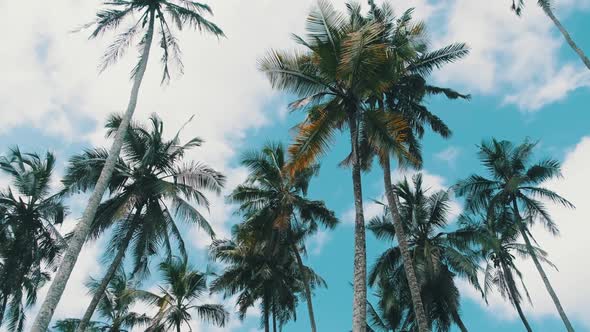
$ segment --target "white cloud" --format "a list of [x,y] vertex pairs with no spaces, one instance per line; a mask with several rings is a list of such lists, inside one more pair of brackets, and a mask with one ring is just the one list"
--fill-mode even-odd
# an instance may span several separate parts
[[457,159],[461,152],[460,148],[453,146],[451,146],[435,154],[435,158],[445,162],[451,167],[455,166],[456,159]]
[[[577,208],[571,209],[553,205],[548,205],[550,213],[558,224],[561,232],[560,237],[553,237],[541,227],[536,227],[531,231],[541,247],[549,253],[549,259],[558,266],[559,272],[547,267],[545,269],[549,278],[569,318],[582,322],[586,328],[590,328],[590,318],[587,314],[587,309],[590,305],[590,286],[587,282],[590,278],[590,271],[587,267],[585,254],[590,251],[590,244],[586,236],[590,230],[590,224],[586,221],[590,215],[590,207],[587,203],[588,197],[584,184],[590,183],[590,175],[587,171],[590,167],[590,137],[584,137],[572,151],[568,153],[563,164],[563,172],[564,178],[545,185],[570,200]],[[534,307],[524,306],[527,313],[537,318],[551,316],[558,318],[554,305],[545,288],[534,266],[531,261],[519,261],[519,266],[532,299]],[[488,310],[494,314],[501,313],[501,317],[509,317],[516,318],[514,311],[507,302],[502,301],[496,296]],[[478,295],[468,290],[466,294],[477,299]]]
[[309,239],[307,245],[308,250],[311,255],[319,255],[324,247],[331,238],[331,236],[329,230],[319,230],[310,238]]
[[[449,8],[445,15],[443,32],[435,31],[434,43],[440,46],[442,42],[466,42],[471,49],[470,56],[435,73],[435,77],[442,83],[457,83],[464,86],[469,92],[500,95],[507,94],[504,101],[510,104],[516,104],[521,110],[534,111],[549,103],[562,99],[568,92],[588,84],[588,74],[578,74],[568,80],[564,78],[573,72],[586,73],[586,69],[577,59],[573,62],[565,65],[559,60],[560,47],[568,47],[561,36],[551,22],[536,4],[532,0],[523,16],[519,18],[511,12],[507,1],[450,0],[445,2]],[[556,4],[562,8],[568,8],[567,12],[557,11],[562,20],[574,10],[587,9],[588,0],[569,0],[566,6],[562,1]]]

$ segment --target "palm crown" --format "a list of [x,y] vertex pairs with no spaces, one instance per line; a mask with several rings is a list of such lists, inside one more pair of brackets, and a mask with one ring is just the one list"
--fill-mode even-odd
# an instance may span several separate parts
[[[106,8],[99,11],[96,15],[96,20],[84,26],[84,28],[94,27],[89,38],[95,38],[107,31],[116,29],[123,23],[139,15],[139,19],[135,20],[127,30],[117,36],[104,55],[100,67],[101,71],[115,62],[124,55],[127,48],[133,43],[137,36],[141,36],[138,45],[140,49],[144,47],[149,36],[149,25],[155,24],[160,40],[159,45],[162,50],[161,60],[163,68],[162,83],[170,79],[170,63],[174,64],[181,74],[183,70],[180,47],[173,32],[173,27],[182,30],[185,25],[220,37],[224,35],[222,31],[218,26],[204,18],[204,14],[212,14],[212,10],[208,5],[188,0],[114,0],[105,2]],[[139,68],[139,62],[132,72],[132,78]],[[156,18],[158,23],[151,23]]]
[[43,157],[36,154],[22,152],[16,147],[6,156],[0,157],[0,170],[12,177],[11,185],[0,193],[0,326],[7,318],[9,331],[22,331],[25,318],[24,309],[36,303],[37,291],[49,278],[50,273],[55,269],[61,253],[65,246],[65,241],[55,227],[63,223],[66,212],[61,196],[51,194],[51,181],[55,163],[54,154],[48,153]]
[[208,290],[206,279],[208,275],[195,270],[190,266],[186,260],[176,257],[172,257],[160,263],[160,268],[164,281],[164,285],[160,286],[161,295],[143,291],[141,297],[159,309],[147,331],[168,331],[174,328],[179,332],[181,326],[185,324],[190,325],[192,318],[191,312],[196,313],[199,318],[205,321],[213,323],[223,328],[228,318],[228,313],[220,304],[196,304],[195,302],[205,295]]
[[[177,241],[180,253],[186,257],[182,235],[174,217],[192,225],[196,225],[213,238],[214,232],[206,219],[190,202],[208,209],[209,203],[203,190],[219,193],[225,182],[225,177],[203,163],[182,163],[182,159],[190,149],[201,145],[202,139],[194,138],[181,145],[178,132],[170,141],[163,138],[163,125],[160,119],[155,115],[150,118],[151,129],[138,124],[133,124],[125,137],[124,152],[117,162],[109,187],[111,197],[100,205],[90,233],[91,238],[99,237],[105,230],[115,226],[109,250],[114,252],[126,235],[133,233],[134,272],[147,272],[149,257],[155,254],[158,247],[163,246],[171,256],[171,237]],[[69,192],[86,191],[94,186],[107,157],[106,149],[93,149],[72,158],[63,181]],[[112,134],[120,121],[119,116],[113,116],[107,124],[108,136]]]
[[[455,276],[465,277],[477,288],[479,288],[477,277],[477,255],[465,244],[464,233],[457,231],[442,231],[449,223],[450,201],[449,193],[445,191],[434,192],[429,195],[423,186],[422,178],[420,174],[414,177],[412,186],[406,179],[397,185],[395,190],[401,199],[400,212],[416,274],[421,284],[421,292],[425,309],[431,321],[439,331],[448,331],[452,322],[462,325],[459,319],[459,292],[454,281]],[[404,329],[415,325],[413,310],[410,305],[408,285],[402,263],[399,245],[387,250],[378,258],[369,275],[369,284],[378,286],[381,295],[379,304],[387,319],[389,325],[398,325]],[[368,227],[378,238],[392,241],[397,234],[388,216],[384,215],[370,220]]]

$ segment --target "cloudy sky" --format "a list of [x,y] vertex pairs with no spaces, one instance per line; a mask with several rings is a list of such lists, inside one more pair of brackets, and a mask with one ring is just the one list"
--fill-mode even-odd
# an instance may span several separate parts
[[[426,21],[433,48],[452,42],[466,42],[472,51],[466,59],[435,73],[432,80],[473,95],[471,101],[450,102],[440,99],[429,100],[429,106],[453,128],[454,136],[446,141],[427,134],[424,144],[426,182],[433,188],[444,188],[473,172],[481,171],[475,156],[476,144],[489,137],[519,141],[527,137],[539,140],[538,156],[551,156],[563,161],[564,178],[549,184],[578,207],[574,210],[550,208],[561,229],[561,237],[553,238],[541,230],[534,231],[537,239],[560,269],[548,273],[578,331],[590,331],[590,285],[590,272],[581,253],[589,251],[590,211],[582,185],[590,183],[590,115],[586,108],[590,101],[590,72],[586,70],[542,12],[529,0],[523,18],[518,18],[509,11],[510,0],[390,0],[398,12],[415,6],[415,16]],[[222,27],[228,38],[219,40],[190,31],[179,33],[186,75],[174,78],[168,86],[160,86],[159,54],[151,58],[134,119],[142,121],[155,111],[163,120],[170,135],[194,114],[194,119],[184,130],[183,138],[199,136],[206,140],[204,146],[191,154],[190,158],[209,163],[229,176],[228,190],[243,180],[246,172],[236,163],[242,151],[260,146],[268,140],[290,140],[289,130],[302,116],[285,112],[290,96],[273,91],[256,68],[256,60],[269,48],[291,48],[290,32],[300,33],[313,0],[225,0],[208,2],[215,11],[214,21]],[[86,34],[70,32],[93,18],[100,1],[0,1],[0,32],[4,46],[0,52],[0,153],[17,144],[26,151],[54,151],[62,169],[68,158],[85,147],[106,145],[103,126],[106,115],[125,109],[130,88],[129,73],[137,56],[131,48],[124,60],[99,75],[97,69],[101,55],[112,36],[89,41]],[[308,261],[327,281],[330,288],[318,291],[315,302],[319,328],[323,331],[348,331],[351,322],[352,282],[352,199],[349,172],[336,166],[347,148],[340,143],[323,161],[321,174],[312,184],[311,196],[325,200],[343,221],[335,231],[321,232],[310,241]],[[494,297],[487,306],[468,285],[462,285],[464,322],[473,331],[520,331],[522,326],[510,305]],[[89,300],[82,284],[88,275],[102,275],[101,241],[86,245],[55,317],[80,317]],[[564,329],[531,263],[523,262],[523,270],[534,305],[526,308],[535,331],[560,331]],[[590,51],[590,37],[587,33],[590,0],[555,0],[557,14],[584,50]],[[230,226],[237,221],[222,197],[213,198],[209,217],[220,237],[228,234]],[[208,240],[197,230],[186,230],[193,263],[204,270]],[[382,195],[379,173],[370,173],[363,178],[367,201]],[[258,328],[258,315],[254,310],[243,323],[234,318],[227,331],[250,331]],[[84,196],[71,199],[72,213],[63,231],[70,230],[84,207]],[[297,322],[288,324],[286,331],[305,331],[308,325],[305,308],[300,306]],[[369,263],[386,246],[368,236]],[[377,206],[366,204],[367,215],[379,213]],[[194,331],[212,331],[195,320]],[[156,271],[144,287],[155,288]],[[459,202],[453,209],[455,215],[461,212]],[[4,188],[8,179],[0,176],[0,183]],[[343,1],[334,1],[342,9]]]

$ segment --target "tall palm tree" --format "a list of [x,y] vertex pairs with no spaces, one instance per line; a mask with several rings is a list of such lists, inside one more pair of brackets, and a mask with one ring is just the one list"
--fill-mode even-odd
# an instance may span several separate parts
[[[240,318],[243,319],[248,309],[254,306],[259,300],[262,314],[261,324],[266,332],[270,331],[270,318],[273,317],[273,328],[277,321],[281,327],[290,320],[295,318],[299,295],[305,292],[304,284],[306,281],[311,289],[320,286],[325,286],[325,282],[309,267],[304,266],[307,281],[302,279],[302,274],[296,272],[300,268],[293,252],[289,247],[291,242],[283,238],[279,245],[269,246],[268,240],[260,239],[260,230],[243,224],[234,226],[233,233],[233,240],[215,240],[211,247],[211,256],[216,260],[227,265],[223,273],[212,282],[211,289],[215,292],[222,292],[227,297],[237,295],[236,303]],[[299,229],[295,233],[301,235]]]
[[[109,185],[110,197],[99,206],[95,219],[91,226],[90,238],[97,238],[108,229],[115,228],[106,254],[112,257],[112,261],[90,303],[78,328],[80,332],[84,330],[101,298],[110,280],[121,265],[130,245],[133,255],[133,274],[142,273],[147,270],[149,258],[157,253],[160,247],[165,248],[169,257],[171,253],[171,237],[176,240],[181,255],[186,256],[182,234],[178,227],[175,217],[191,225],[196,225],[213,238],[214,232],[204,216],[190,204],[191,202],[208,209],[210,205],[203,191],[207,190],[219,194],[225,182],[225,177],[203,163],[183,163],[183,158],[189,150],[202,144],[201,138],[193,138],[184,144],[180,143],[179,132],[170,140],[164,139],[164,127],[162,121],[155,115],[151,115],[149,128],[133,122],[125,137],[122,156],[118,160]],[[68,192],[88,191],[93,189],[108,155],[105,149],[93,149],[73,157],[68,165],[63,182]],[[119,116],[112,116],[107,124],[107,136],[112,135],[122,120]],[[171,203],[171,210],[167,207]]]
[[70,241],[62,262],[35,321],[32,332],[45,332],[49,324],[85,241],[104,193],[109,185],[128,128],[137,103],[140,86],[146,70],[154,36],[157,30],[160,39],[158,43],[162,49],[163,83],[170,78],[169,61],[174,62],[182,73],[182,64],[178,42],[172,31],[174,25],[180,30],[186,26],[218,36],[223,36],[223,32],[219,27],[205,19],[203,15],[213,13],[208,5],[188,0],[105,0],[105,8],[98,11],[95,21],[88,24],[84,28],[94,27],[89,38],[95,38],[107,31],[117,29],[121,24],[139,17],[130,25],[129,29],[117,36],[114,42],[107,49],[101,65],[101,70],[117,61],[134,41],[137,36],[141,36],[138,43],[140,54],[139,60],[132,72],[133,84],[127,109],[117,130],[105,164],[82,217]]
[[164,284],[159,286],[161,294],[156,294],[142,290],[141,295],[144,300],[157,307],[158,311],[146,331],[153,332],[158,332],[169,331],[173,329],[180,332],[183,325],[188,324],[189,326],[192,318],[191,312],[195,313],[201,319],[221,327],[225,326],[228,319],[229,313],[219,304],[195,304],[208,290],[206,280],[207,274],[196,271],[189,265],[187,260],[183,258],[172,257],[160,263],[160,270],[164,280]]
[[[565,27],[561,23],[555,15],[553,11],[553,6],[552,1],[548,0],[537,0],[537,4],[543,11],[551,20],[561,33],[568,44],[577,54],[588,69],[590,69],[590,59],[586,56],[584,52],[575,42]],[[512,0],[512,10],[514,10],[516,14],[520,16],[525,4],[524,0]]]
[[[229,196],[230,201],[240,204],[239,211],[250,217],[245,220],[246,223],[259,224],[267,239],[273,242],[275,237],[283,235],[290,242],[289,246],[296,258],[299,272],[304,283],[305,294],[312,332],[316,332],[316,324],[313,310],[311,289],[300,252],[304,247],[304,241],[318,229],[318,223],[327,228],[334,228],[338,222],[333,211],[328,210],[322,201],[309,200],[306,196],[311,178],[318,173],[319,166],[315,165],[299,170],[295,170],[294,174],[289,174],[286,169],[288,162],[281,144],[267,143],[260,152],[254,151],[244,154],[241,164],[249,169],[250,173],[245,183],[237,187]],[[296,241],[294,230],[305,226],[305,236]]]
[[[532,329],[521,307],[523,297],[519,289],[518,279],[527,298],[530,302],[529,294],[520,271],[515,262],[516,255],[525,258],[530,258],[526,245],[518,242],[518,229],[515,224],[509,221],[514,220],[511,209],[504,207],[501,211],[486,218],[487,211],[482,211],[483,217],[479,218],[475,215],[462,215],[459,220],[460,231],[474,242],[484,259],[485,266],[483,278],[484,282],[483,295],[487,302],[487,297],[494,287],[501,296],[508,299],[515,308],[527,331],[532,332]],[[554,265],[546,258],[547,254],[538,247],[534,247],[535,252],[539,259],[552,266]]]
[[[558,228],[544,205],[539,199],[548,199],[554,203],[573,208],[569,201],[542,185],[545,181],[561,176],[560,162],[553,159],[545,159],[535,163],[531,161],[535,144],[527,140],[517,146],[508,141],[498,141],[493,138],[491,142],[483,142],[480,147],[479,158],[489,174],[490,178],[474,174],[456,184],[456,191],[459,195],[466,196],[467,208],[472,211],[477,211],[487,207],[488,213],[494,213],[498,207],[509,206],[512,210],[514,223],[524,240],[529,254],[533,261],[568,331],[574,330],[541,264],[540,259],[531,243],[529,226],[535,222],[540,222],[553,234],[558,234]],[[520,214],[521,208],[526,215]]]
[[17,148],[13,148],[6,156],[0,157],[0,170],[11,178],[9,187],[0,192],[0,271],[0,326],[6,323],[8,331],[22,331],[25,320],[25,310],[36,302],[38,290],[49,280],[66,245],[64,240],[55,226],[62,224],[67,211],[60,195],[51,194],[51,182],[55,164],[55,156],[49,152],[43,157],[33,153],[23,153]]
[[[413,178],[413,185],[408,184],[407,178],[393,189],[402,200],[399,208],[402,224],[407,235],[408,247],[416,273],[424,306],[431,325],[438,331],[449,331],[451,323],[455,323],[462,331],[468,331],[460,318],[460,295],[455,282],[455,276],[464,277],[478,289],[477,273],[478,267],[476,253],[464,244],[463,234],[453,231],[443,231],[449,221],[450,200],[448,191],[439,191],[428,195],[428,190],[423,187],[422,178],[420,173]],[[397,245],[387,250],[378,258],[369,275],[369,283],[379,287],[383,296],[379,304],[390,310],[398,310],[399,323],[402,329],[416,329],[417,321],[411,303],[402,299],[410,299],[410,291],[401,255],[401,247]],[[392,240],[397,236],[396,230],[389,220],[389,209],[385,215],[371,220],[368,227],[378,238]],[[392,295],[398,297],[398,304],[394,306],[389,305],[396,300],[391,298]]]
[[379,67],[386,59],[386,46],[377,41],[383,28],[379,23],[363,24],[356,19],[356,15],[346,15],[335,10],[327,0],[320,0],[307,17],[306,37],[294,36],[296,43],[303,47],[304,51],[292,53],[274,50],[259,61],[260,70],[266,74],[273,87],[301,97],[290,105],[292,109],[305,109],[308,117],[298,126],[298,134],[289,150],[292,156],[292,170],[303,169],[314,163],[317,158],[330,148],[335,131],[348,131],[350,142],[353,190],[355,206],[353,325],[353,331],[364,331],[366,327],[366,254],[365,225],[361,181],[361,166],[359,150],[359,134],[362,130],[358,124],[364,112],[363,99],[368,92],[380,88]]
[[[150,321],[149,316],[131,311],[131,307],[140,300],[139,295],[142,291],[138,290],[136,282],[129,278],[123,269],[119,268],[116,273],[110,281],[108,287],[105,291],[101,291],[101,282],[92,278],[86,285],[90,293],[103,292],[104,296],[100,297],[98,308],[101,317],[105,321],[97,322],[89,322],[84,330],[89,331],[118,332],[128,332],[135,327],[147,325]],[[58,320],[53,328],[60,332],[72,331],[78,331],[81,321],[77,319]]]
[[425,125],[429,126],[437,133],[446,138],[452,133],[442,120],[428,110],[423,104],[423,99],[429,95],[442,94],[452,99],[469,97],[448,88],[435,87],[426,83],[425,77],[434,69],[455,61],[467,55],[468,50],[464,44],[454,44],[432,51],[426,47],[425,26],[423,22],[415,22],[412,18],[413,9],[406,10],[401,16],[396,17],[393,10],[386,1],[380,8],[373,1],[369,1],[370,9],[367,20],[377,22],[385,27],[380,40],[388,46],[388,59],[381,71],[387,79],[384,89],[378,90],[367,98],[367,103],[375,109],[363,124],[365,137],[360,139],[364,144],[361,149],[365,154],[366,165],[370,167],[370,160],[374,155],[378,156],[383,172],[385,193],[398,238],[417,322],[420,331],[428,331],[428,324],[420,295],[420,290],[416,277],[398,210],[399,202],[391,182],[391,166],[390,155],[394,156],[400,165],[419,168],[421,164],[420,142],[425,130]]

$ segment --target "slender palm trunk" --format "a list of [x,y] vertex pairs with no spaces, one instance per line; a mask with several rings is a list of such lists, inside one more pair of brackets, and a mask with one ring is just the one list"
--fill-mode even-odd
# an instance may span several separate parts
[[562,34],[566,41],[569,45],[578,55],[587,68],[590,69],[590,60],[574,41],[567,30],[563,27],[561,23],[555,16],[552,10],[549,6],[544,6],[543,9],[546,14],[552,21]]
[[453,320],[455,323],[459,328],[461,332],[468,332],[468,330],[464,324],[457,310],[453,310],[452,313]]
[[103,277],[99,286],[95,291],[92,299],[85,312],[85,313],[78,326],[75,332],[84,332],[86,329],[98,304],[103,297],[108,285],[123,261],[127,249],[131,241],[133,235],[136,229],[137,222],[140,217],[141,211],[143,206],[139,206],[131,222],[132,223],[125,237],[121,243],[117,253],[111,264]]
[[308,310],[311,328],[311,332],[316,332],[316,326],[314,313],[312,301],[311,291],[309,281],[309,279],[302,261],[299,251],[296,246],[295,243],[291,243],[291,248],[295,255],[297,260],[299,270],[302,276],[304,285],[305,294]]
[[273,332],[277,332],[277,328],[276,313],[276,308],[274,300],[273,299],[273,304],[272,309],[273,313],[272,314],[273,318],[272,319],[273,328]]
[[358,146],[358,136],[357,123],[353,113],[349,119],[352,155],[353,159],[352,166],[352,176],[355,210],[354,249],[354,274],[353,285],[354,289],[353,296],[353,317],[352,332],[366,332],[366,299],[367,295],[366,272],[366,241],[365,226],[362,197],[361,174]]
[[383,173],[386,196],[391,214],[393,218],[393,223],[402,257],[405,272],[409,285],[412,302],[418,325],[419,332],[426,332],[430,330],[427,317],[425,313],[424,307],[422,302],[420,288],[415,272],[412,259],[399,212],[399,204],[397,195],[395,194],[391,180],[391,168],[389,156],[385,156],[382,160]]
[[82,218],[77,225],[73,236],[70,240],[59,268],[57,272],[34,322],[31,332],[45,332],[52,318],[54,312],[58,304],[89,232],[91,224],[94,219],[97,209],[106,190],[123,144],[123,140],[135,109],[137,103],[139,91],[147,66],[149,55],[154,33],[154,27],[155,15],[153,9],[150,13],[148,31],[136,76],[135,76],[127,109],[115,136],[114,141],[93,192],[84,211]]
[[513,201],[513,206],[520,232],[525,242],[528,251],[537,269],[548,292],[551,297],[562,320],[568,332],[574,332],[574,329],[565,312],[556,293],[553,288],[543,268],[540,263],[532,245],[528,236],[527,233],[526,227],[523,222],[519,212],[517,203],[515,199]]
[[263,315],[264,321],[264,328],[265,332],[270,332],[270,304],[271,306],[270,300],[270,296],[269,292],[268,287],[266,287],[263,301],[264,301],[263,305],[264,305]]
[[181,332],[181,327],[179,322],[177,325],[176,323],[176,330],[177,332]]
[[503,261],[501,265],[503,272],[507,279],[508,288],[511,301],[515,307],[518,313],[521,320],[526,328],[527,332],[532,332],[532,329],[528,322],[520,305],[520,302],[517,296],[516,288],[515,287],[515,283],[512,274]]

